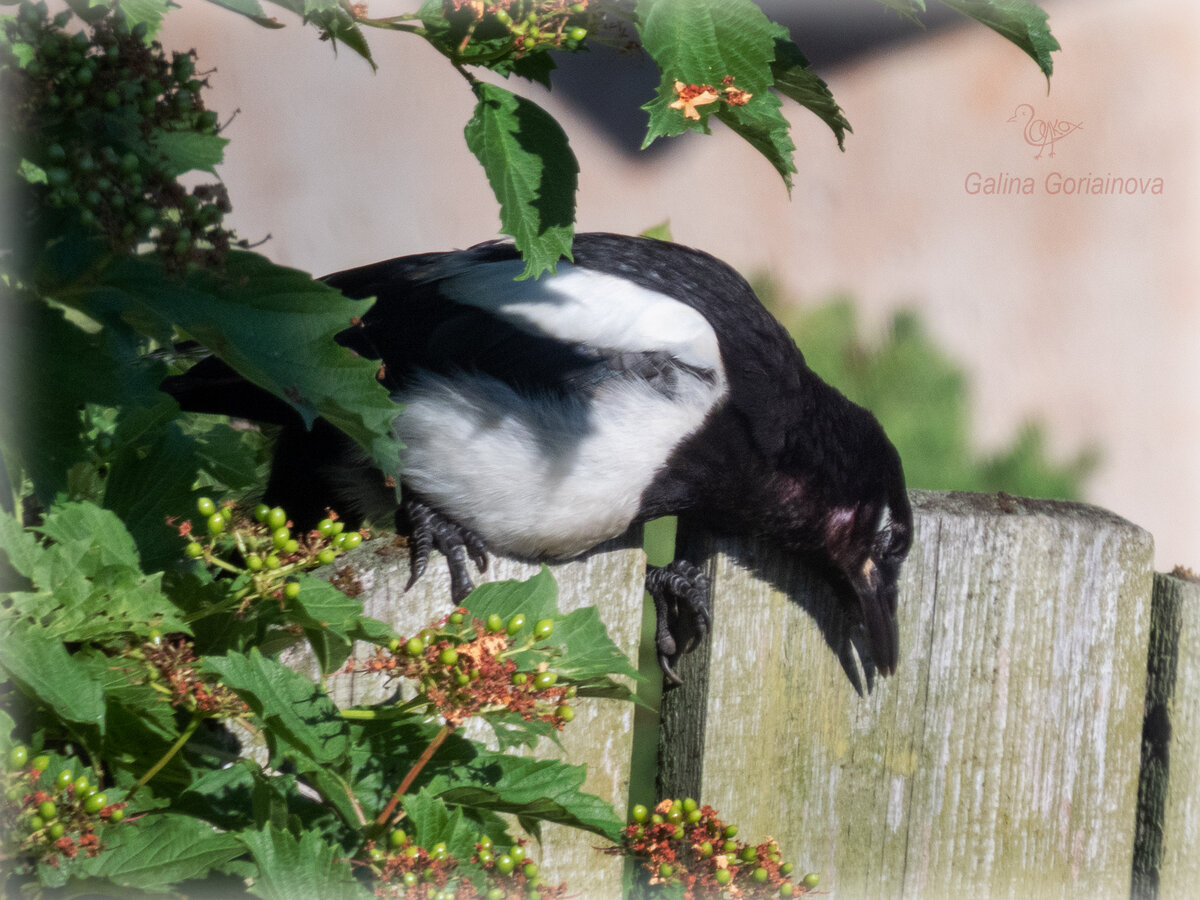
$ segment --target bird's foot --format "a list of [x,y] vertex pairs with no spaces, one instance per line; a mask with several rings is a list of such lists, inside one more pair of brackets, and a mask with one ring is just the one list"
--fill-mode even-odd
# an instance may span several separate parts
[[486,548],[481,538],[473,532],[445,517],[419,500],[410,498],[404,501],[397,515],[397,530],[402,531],[407,523],[412,543],[411,575],[405,589],[411,588],[425,572],[431,550],[436,549],[445,555],[450,573],[452,602],[459,604],[475,587],[467,570],[468,558],[481,571],[485,571],[488,564]]
[[674,670],[674,665],[682,655],[692,650],[705,636],[711,626],[711,606],[709,594],[709,580],[699,568],[683,560],[677,560],[664,567],[649,566],[646,578],[646,589],[654,603],[657,619],[655,638],[660,666],[668,683],[675,685],[683,684],[682,680]]

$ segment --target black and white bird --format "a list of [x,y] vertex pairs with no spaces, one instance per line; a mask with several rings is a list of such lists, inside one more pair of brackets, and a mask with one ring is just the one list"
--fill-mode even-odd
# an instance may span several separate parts
[[[283,505],[298,523],[318,518],[327,506],[352,519],[392,517],[413,535],[415,581],[434,546],[448,557],[456,602],[472,588],[468,562],[484,567],[488,551],[530,559],[571,558],[656,516],[679,515],[718,531],[764,535],[789,551],[823,560],[853,591],[876,670],[889,675],[898,663],[897,578],[911,544],[912,517],[899,456],[874,417],[813,374],[790,337],[733,269],[708,254],[671,243],[611,234],[580,234],[574,239],[573,260],[538,280],[516,280],[524,266],[510,242],[490,242],[461,251],[408,256],[331,275],[325,281],[349,297],[378,299],[338,340],[361,356],[382,360],[381,380],[403,409],[393,427],[406,448],[400,478],[405,501],[397,512],[394,489],[351,440],[323,421],[309,432],[287,405],[244,383],[214,357],[163,384],[186,409],[240,415],[283,424],[266,501]],[[673,664],[710,625],[706,586],[698,569],[682,559],[647,576],[659,617],[658,654],[667,677],[676,681]]]

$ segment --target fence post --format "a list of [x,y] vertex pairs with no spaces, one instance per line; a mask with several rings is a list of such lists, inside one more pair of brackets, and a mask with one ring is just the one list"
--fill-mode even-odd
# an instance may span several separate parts
[[1138,840],[1135,854],[1132,892],[1135,900],[1181,900],[1195,896],[1200,879],[1200,583],[1161,573],[1155,577],[1141,777],[1139,792]]
[[681,533],[682,550],[691,560],[707,559],[715,606],[711,643],[681,665],[686,684],[664,698],[659,787],[664,795],[690,795],[717,808],[747,835],[774,836],[797,866],[816,871],[838,898],[1119,896],[1129,893],[1145,685],[1152,574],[1152,541],[1146,533],[1106,511],[1083,505],[995,496],[912,492],[917,537],[900,586],[901,665],[889,680],[858,672],[849,647],[856,638],[825,580],[766,546]]
[[[435,552],[421,581],[408,592],[403,591],[409,575],[409,553],[390,536],[369,542],[336,563],[335,583],[344,590],[358,591],[367,615],[392,624],[400,634],[412,634],[449,610],[450,585],[444,559]],[[640,547],[640,528],[623,537],[603,545],[581,558],[550,567],[557,582],[559,607],[563,612],[595,604],[613,642],[636,663],[644,595],[645,559]],[[541,758],[559,758],[571,764],[587,764],[587,777],[583,789],[613,803],[621,813],[627,804],[633,728],[632,703],[597,699],[578,701],[576,718],[560,735],[562,750],[543,740],[534,753]],[[602,838],[575,829],[547,824],[542,830],[542,845],[534,850],[545,879],[552,884],[566,880],[573,896],[585,898],[620,898],[623,859],[598,852],[595,848],[606,843]],[[366,673],[342,674],[329,678],[330,694],[341,705],[378,701],[392,692],[377,675]],[[539,571],[540,565],[494,556],[480,581],[530,578]],[[316,676],[315,663],[310,659],[292,658],[288,665]],[[486,732],[481,729],[470,736],[484,741]],[[364,656],[369,648],[359,644],[355,652]]]

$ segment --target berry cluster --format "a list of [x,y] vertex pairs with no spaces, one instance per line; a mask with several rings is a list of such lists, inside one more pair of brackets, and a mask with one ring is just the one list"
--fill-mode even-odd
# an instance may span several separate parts
[[778,844],[771,838],[757,845],[737,841],[738,826],[722,823],[713,807],[699,805],[691,797],[681,800],[667,799],[660,802],[652,812],[640,804],[633,807],[629,824],[624,832],[623,851],[642,861],[642,866],[650,886],[674,885],[682,888],[684,898],[700,898],[724,896],[739,898],[786,898],[812,891],[819,884],[816,873],[808,873],[797,883],[792,880],[793,864],[781,862]]
[[364,864],[370,867],[376,879],[375,893],[376,897],[436,900],[549,900],[566,895],[566,885],[551,886],[542,878],[538,865],[527,853],[524,840],[517,842],[506,850],[495,847],[490,837],[481,834],[470,862],[484,871],[482,893],[474,880],[459,870],[461,862],[450,856],[445,843],[440,842],[427,849],[412,842],[401,828],[389,833],[386,848],[374,845],[368,848]]
[[[372,658],[348,663],[347,671],[380,672],[417,681],[431,708],[453,727],[478,714],[505,711],[515,712],[527,720],[538,719],[561,729],[576,713],[568,701],[574,697],[577,689],[573,684],[560,684],[558,674],[549,669],[558,649],[540,644],[553,634],[554,620],[545,618],[529,625],[524,614],[516,613],[506,620],[495,612],[483,620],[468,617],[467,611],[459,608],[436,624],[405,640],[394,639],[387,649],[378,648]],[[513,656],[533,650],[540,658],[531,671],[519,671]]]
[[52,759],[42,753],[30,759],[30,750],[24,745],[15,745],[10,749],[5,770],[0,778],[3,794],[0,798],[0,834],[3,838],[2,858],[16,861],[14,870],[35,864],[58,865],[63,858],[71,859],[81,854],[91,857],[97,855],[104,849],[96,829],[106,824],[115,824],[125,820],[125,802],[109,802],[108,796],[81,770],[76,776],[74,764],[70,763],[51,775]]
[[[447,18],[467,15],[471,20],[471,25],[460,49],[462,51],[475,33],[476,25],[500,26],[507,35],[513,49],[519,54],[535,50],[558,49],[576,50],[580,48],[589,35],[590,19],[587,0],[503,0],[497,3],[484,0],[444,0],[443,5]],[[481,34],[486,35],[491,29],[486,26]]]
[[210,719],[238,718],[249,714],[249,707],[230,689],[211,676],[202,676],[195,666],[200,661],[195,653],[193,642],[184,635],[162,636],[156,633],[146,643],[128,649],[122,654],[124,658],[135,663],[141,663],[145,674],[145,682],[164,695],[172,706]]
[[[151,243],[171,266],[217,263],[230,246],[233,235],[222,226],[222,216],[231,209],[224,185],[211,184],[185,189],[176,176],[193,167],[173,158],[172,147],[217,136],[217,114],[206,110],[200,95],[207,81],[196,76],[194,52],[167,57],[158,42],[147,44],[145,23],[130,28],[118,10],[93,21],[90,34],[65,32],[71,12],[50,18],[45,4],[24,2],[17,15],[4,23],[8,41],[0,61],[11,116],[25,158],[36,168],[24,174],[40,188],[36,204],[45,204],[71,217],[89,233],[103,235],[114,252],[129,252]],[[193,149],[174,152],[185,158]]]
[[366,531],[348,531],[332,510],[312,531],[296,535],[285,509],[261,503],[256,506],[251,516],[244,515],[231,503],[219,506],[209,497],[200,497],[195,506],[203,521],[202,528],[191,520],[176,524],[174,520],[168,520],[188,542],[184,549],[185,555],[238,575],[249,572],[251,589],[247,591],[242,601],[242,610],[258,598],[271,597],[282,604],[299,596],[300,585],[292,576],[298,572],[332,563],[338,555],[360,546]]

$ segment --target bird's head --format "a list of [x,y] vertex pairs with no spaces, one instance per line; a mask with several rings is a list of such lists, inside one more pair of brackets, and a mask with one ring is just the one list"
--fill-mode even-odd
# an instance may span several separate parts
[[779,507],[788,521],[773,530],[798,550],[812,552],[835,570],[836,576],[854,595],[876,669],[885,676],[893,673],[898,662],[897,591],[901,567],[912,545],[913,517],[899,455],[872,413],[839,397],[835,414],[821,426],[805,428],[803,440],[786,449],[776,485],[781,501]]

